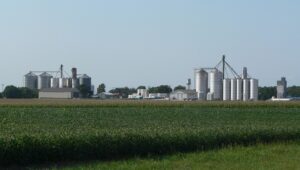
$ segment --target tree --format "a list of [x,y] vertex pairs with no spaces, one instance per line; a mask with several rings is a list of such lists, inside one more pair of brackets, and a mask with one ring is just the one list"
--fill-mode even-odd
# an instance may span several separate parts
[[136,89],[146,89],[146,86],[140,86]]
[[7,98],[21,98],[21,93],[20,89],[12,85],[8,86],[6,86],[4,91],[3,92],[3,96]]
[[104,85],[103,83],[99,85],[97,89],[97,93],[99,94],[107,91],[104,89],[106,88],[105,83]]
[[122,87],[124,88],[116,88],[109,91],[111,93],[118,94],[123,98],[128,98],[128,95],[130,95],[137,92],[138,91],[134,88]]
[[83,84],[79,86],[79,90],[82,97],[85,98],[89,97],[90,91],[90,89],[86,86]]
[[293,97],[300,97],[300,87],[298,86],[293,86],[291,87],[290,87],[286,90],[288,90],[288,96]]
[[29,89],[31,88],[22,87],[20,88],[19,89],[21,94],[21,98],[38,98],[38,92],[35,90]]
[[259,87],[258,92],[259,90],[259,100],[267,100],[272,98],[272,97],[277,95],[277,91],[276,87]]
[[179,85],[175,87],[174,90],[174,91],[179,90],[186,90],[186,87],[181,85]]
[[3,94],[1,92],[0,94],[0,98],[3,98]]
[[172,88],[170,86],[166,85],[161,85],[157,87],[153,87],[149,88],[149,93],[168,93],[168,94],[172,92]]

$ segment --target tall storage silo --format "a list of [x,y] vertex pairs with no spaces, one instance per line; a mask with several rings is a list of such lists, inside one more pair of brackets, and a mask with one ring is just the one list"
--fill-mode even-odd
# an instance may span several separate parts
[[68,78],[67,81],[67,88],[72,88],[72,78]]
[[59,78],[59,88],[67,88],[68,79],[66,78]]
[[243,80],[239,78],[236,80],[237,82],[236,90],[237,88],[236,93],[237,97],[236,95],[236,100],[241,101],[243,100]]
[[38,80],[38,76],[31,72],[27,74],[24,76],[24,87],[34,90],[37,89]]
[[250,80],[248,79],[243,79],[243,101],[248,101],[250,98]]
[[250,100],[257,101],[258,99],[258,80],[256,79],[250,79]]
[[42,74],[38,76],[38,87],[39,91],[40,89],[49,88],[51,87],[51,80],[52,76],[49,74],[45,72],[43,73]]
[[196,72],[195,84],[196,90],[198,97],[199,100],[206,100],[207,96],[208,86],[208,74],[205,70],[201,69],[201,70]]
[[59,88],[59,78],[51,78],[51,88]]
[[222,86],[223,80],[223,76],[222,72],[221,72],[217,69],[215,69],[210,72],[209,80],[210,78],[209,86],[210,84],[210,93],[213,93],[213,96],[214,100],[221,100],[222,98],[222,92],[223,84]]
[[231,98],[230,94],[231,96],[231,88],[230,83],[231,85],[231,80],[229,79],[224,79],[223,82],[223,100],[225,101],[229,101]]
[[89,75],[83,74],[79,79],[79,85],[84,85],[88,88],[86,89],[91,89],[91,77],[87,76]]
[[231,101],[236,101],[237,99],[237,79],[233,78],[235,79],[231,79]]

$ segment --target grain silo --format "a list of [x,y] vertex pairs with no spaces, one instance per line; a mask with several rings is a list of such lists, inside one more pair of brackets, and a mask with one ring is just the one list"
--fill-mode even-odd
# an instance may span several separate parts
[[256,79],[250,79],[250,100],[257,101],[258,99],[258,80]]
[[250,98],[250,80],[248,79],[243,79],[243,101],[248,101]]
[[39,91],[40,89],[49,88],[51,87],[51,81],[52,75],[51,75],[46,72],[42,73],[42,74],[38,76],[38,87]]
[[37,89],[38,80],[38,76],[31,72],[30,72],[24,76],[24,85],[25,87],[33,90]]
[[233,79],[231,79],[231,101],[236,101],[237,99],[237,79],[235,78]]
[[59,78],[51,78],[51,88],[59,88]]
[[229,101],[231,98],[230,94],[231,96],[231,88],[230,83],[231,85],[231,80],[229,79],[224,79],[223,82],[223,100],[225,101]]
[[91,77],[87,76],[89,75],[83,74],[79,79],[79,84],[80,86],[84,85],[84,86],[88,88],[86,89],[91,89]]
[[195,84],[196,88],[197,95],[199,100],[206,100],[207,96],[208,86],[208,74],[204,69],[200,69],[202,70],[196,72]]
[[240,101],[243,100],[243,80],[239,78],[237,80],[237,84],[236,89],[237,89],[236,93],[237,95],[236,100]]
[[221,72],[217,69],[213,69],[210,73],[209,79],[210,79],[209,83],[210,89],[210,93],[214,95],[213,96],[214,100],[221,100],[222,98],[222,92],[223,84],[222,86],[223,81],[221,80],[223,80],[223,76],[222,72]]

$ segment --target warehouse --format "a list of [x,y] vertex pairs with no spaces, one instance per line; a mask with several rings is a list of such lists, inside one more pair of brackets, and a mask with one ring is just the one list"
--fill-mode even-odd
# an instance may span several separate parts
[[79,96],[79,90],[78,90],[74,88],[44,88],[46,89],[41,89],[39,92],[39,98],[42,99],[67,99],[78,98]]
[[197,99],[197,94],[195,90],[176,90],[176,91],[171,93],[170,95],[170,99],[173,100],[177,100],[181,101],[188,100],[193,100]]

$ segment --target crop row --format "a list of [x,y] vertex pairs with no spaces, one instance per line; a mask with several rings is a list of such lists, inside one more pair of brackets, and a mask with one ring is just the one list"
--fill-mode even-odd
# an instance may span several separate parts
[[0,107],[0,162],[2,166],[15,164],[22,165],[37,163],[100,159],[115,159],[154,154],[163,154],[175,152],[183,152],[214,149],[230,145],[248,145],[260,142],[269,142],[295,140],[300,140],[300,108],[272,107],[231,108],[215,107],[101,107],[37,107]]

